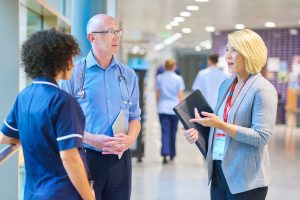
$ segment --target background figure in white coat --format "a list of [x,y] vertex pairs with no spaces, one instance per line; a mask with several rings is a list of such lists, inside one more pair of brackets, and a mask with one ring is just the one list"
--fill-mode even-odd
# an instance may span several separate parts
[[205,97],[212,109],[215,109],[217,98],[218,91],[221,84],[225,79],[229,77],[227,73],[225,73],[223,69],[217,66],[218,60],[218,54],[210,54],[208,57],[207,62],[208,66],[207,68],[200,71],[199,72],[196,77],[192,86],[193,91],[194,90],[199,89]]

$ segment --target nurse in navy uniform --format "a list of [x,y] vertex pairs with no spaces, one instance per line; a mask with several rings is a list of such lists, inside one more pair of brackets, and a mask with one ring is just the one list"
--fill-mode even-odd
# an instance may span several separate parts
[[51,29],[34,33],[22,46],[21,58],[27,76],[33,79],[33,82],[18,95],[12,109],[2,125],[0,136],[0,143],[22,145],[25,160],[26,178],[24,197],[25,200],[39,200],[94,199],[92,191],[89,185],[85,165],[85,157],[82,139],[85,126],[85,118],[81,109],[76,100],[66,92],[58,88],[57,82],[61,79],[69,79],[74,66],[71,58],[80,52],[78,45],[72,36]]

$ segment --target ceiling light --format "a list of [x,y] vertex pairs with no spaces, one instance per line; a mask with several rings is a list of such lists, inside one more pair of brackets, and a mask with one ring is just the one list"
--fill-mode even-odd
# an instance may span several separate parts
[[192,29],[190,28],[182,28],[182,33],[191,33],[192,31]]
[[170,24],[173,26],[178,26],[180,24],[178,22],[174,21],[173,20]]
[[293,28],[294,29],[289,29],[290,36],[291,35],[298,35],[298,30]]
[[201,46],[195,46],[194,50],[195,48],[195,52],[196,50],[197,52],[201,51],[202,47],[201,49]]
[[245,27],[245,25],[243,24],[236,24],[235,27],[235,29],[244,29]]
[[139,46],[134,46],[131,51],[133,54],[137,54],[138,53],[140,49]]
[[206,40],[201,42],[200,41],[200,46],[201,46],[207,49],[211,49],[212,45],[211,41],[210,40]]
[[266,22],[265,25],[265,27],[271,28],[276,26],[274,22]]
[[190,11],[194,11],[199,10],[199,7],[194,5],[189,5],[191,6],[187,6],[186,9]]
[[[186,11],[182,12],[180,12],[180,16],[185,17],[190,17],[191,15],[191,13]],[[299,23],[300,23],[300,22],[299,21]]]
[[197,2],[209,2],[209,0],[194,0]]
[[164,48],[166,46],[162,43],[159,43],[155,45],[154,48],[155,51],[158,51]]
[[168,38],[164,40],[164,44],[168,45],[171,44],[182,37],[182,34],[180,33],[176,33],[174,34]]
[[168,24],[167,26],[166,24],[166,29],[168,29],[168,30],[172,29],[172,25]]
[[300,25],[300,20],[298,22]]
[[215,31],[215,27],[211,26],[208,26],[204,29],[208,32],[214,32]]
[[185,18],[181,17],[175,17],[174,20],[176,22],[184,22],[185,20]]

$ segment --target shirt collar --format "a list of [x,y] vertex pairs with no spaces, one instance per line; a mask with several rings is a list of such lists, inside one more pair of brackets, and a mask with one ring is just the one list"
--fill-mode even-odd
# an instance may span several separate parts
[[[89,68],[96,65],[97,66],[103,69],[104,69],[97,61],[94,56],[92,52],[92,50],[90,50],[88,54],[85,59],[86,59],[86,67]],[[111,62],[107,68],[108,69],[113,67],[117,65],[117,62],[115,57],[114,54]]]
[[44,84],[51,85],[55,87],[59,87],[58,86],[57,82],[53,79],[48,77],[38,77],[33,79],[33,84]]

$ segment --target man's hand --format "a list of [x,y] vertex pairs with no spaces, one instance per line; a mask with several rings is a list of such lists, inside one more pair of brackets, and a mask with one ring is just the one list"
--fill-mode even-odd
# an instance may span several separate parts
[[134,143],[134,139],[133,137],[128,135],[124,133],[119,133],[115,135],[114,140],[108,140],[104,143],[103,152],[101,153],[106,154],[118,154],[123,152],[130,148],[133,143]]

